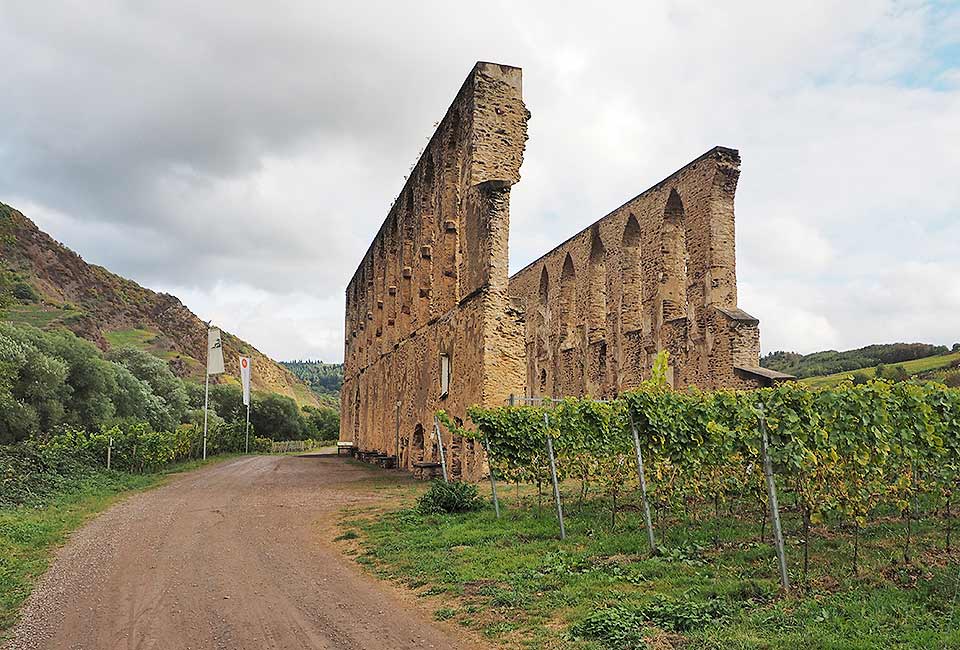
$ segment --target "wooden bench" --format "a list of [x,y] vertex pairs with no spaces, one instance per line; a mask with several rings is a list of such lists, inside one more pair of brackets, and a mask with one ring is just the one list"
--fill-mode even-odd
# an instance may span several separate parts
[[341,450],[347,451],[347,453],[352,455],[354,450],[354,445],[352,441],[337,441],[337,455],[340,455]]

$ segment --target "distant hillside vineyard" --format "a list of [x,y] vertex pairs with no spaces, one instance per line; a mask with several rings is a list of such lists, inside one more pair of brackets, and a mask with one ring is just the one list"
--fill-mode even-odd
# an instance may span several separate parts
[[[921,343],[893,343],[891,344],[876,344],[857,349],[840,352],[832,350],[803,355],[795,352],[778,351],[767,354],[761,360],[762,367],[794,375],[801,379],[875,367],[879,364],[890,365],[935,356],[948,354],[951,350],[946,346]],[[960,344],[956,344],[954,351],[960,350]]]

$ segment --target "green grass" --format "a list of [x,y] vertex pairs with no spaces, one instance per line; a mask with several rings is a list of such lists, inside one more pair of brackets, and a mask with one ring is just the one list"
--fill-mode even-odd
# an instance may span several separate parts
[[141,349],[148,349],[157,339],[158,333],[150,330],[138,328],[123,330],[117,330],[103,333],[110,346],[113,347],[132,346]]
[[47,305],[35,304],[13,305],[4,310],[2,314],[2,319],[10,322],[27,324],[40,328],[44,328],[54,323],[62,322],[70,317],[82,315],[81,311],[67,308],[63,309]]
[[[897,365],[903,366],[910,376],[949,367],[955,363],[960,362],[960,353],[952,353],[945,355],[940,355],[902,362],[898,364],[889,364],[885,367],[889,369]],[[829,387],[838,384],[845,379],[849,379],[855,374],[862,374],[871,379],[875,377],[876,367],[857,370],[816,377],[811,377],[801,380],[801,383],[817,387]]]
[[[75,482],[62,492],[46,500],[17,507],[0,509],[0,636],[16,622],[19,609],[31,592],[34,585],[47,568],[54,552],[67,538],[69,534],[94,516],[125,496],[160,484],[169,474],[195,468],[204,463],[197,461],[191,461],[154,474],[131,474],[120,472],[101,472]],[[222,456],[210,462],[226,458]]]
[[[433,600],[437,620],[452,620],[508,647],[595,650],[603,648],[646,647],[777,649],[960,648],[960,609],[957,598],[960,565],[944,554],[941,522],[928,518],[914,523],[914,561],[902,564],[903,523],[897,518],[884,519],[862,532],[858,575],[852,573],[852,546],[849,532],[835,524],[816,530],[811,542],[811,565],[807,583],[801,581],[802,549],[795,509],[784,507],[790,570],[800,596],[788,599],[779,594],[775,561],[769,538],[761,543],[756,510],[744,507],[715,519],[711,511],[694,512],[691,521],[674,518],[656,525],[662,554],[650,556],[641,519],[631,503],[612,531],[608,506],[596,500],[578,506],[572,495],[567,506],[567,541],[560,542],[549,500],[538,510],[527,495],[524,507],[516,507],[512,487],[501,505],[510,504],[499,521],[490,509],[474,514],[424,516],[409,508],[390,512],[356,511],[343,515],[341,543],[355,549],[357,560],[384,578],[400,582]],[[401,501],[406,505],[421,488],[413,488]]]

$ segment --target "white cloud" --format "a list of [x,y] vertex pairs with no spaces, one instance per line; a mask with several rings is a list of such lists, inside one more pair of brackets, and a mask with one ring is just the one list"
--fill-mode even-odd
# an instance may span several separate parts
[[0,105],[0,199],[14,204],[87,258],[157,289],[167,289],[275,357],[341,357],[343,288],[398,192],[410,166],[475,60],[496,60],[524,67],[524,95],[532,116],[522,178],[512,193],[511,267],[515,270],[716,144],[740,148],[744,166],[736,200],[741,307],[761,318],[764,348],[812,349],[903,339],[950,343],[960,329],[956,298],[960,200],[960,69],[940,54],[959,40],[960,10],[943,4],[893,1],[711,4],[676,2],[602,4],[585,11],[578,3],[492,3],[486,13],[459,12],[444,3],[323,4],[288,1],[279,6],[168,3],[146,10],[116,2],[51,11],[30,4],[0,7],[0,58],[19,63],[0,70],[0,79],[18,98]]

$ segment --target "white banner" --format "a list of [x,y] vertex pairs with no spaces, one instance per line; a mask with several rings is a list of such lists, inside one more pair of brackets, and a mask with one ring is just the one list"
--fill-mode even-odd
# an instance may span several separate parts
[[240,356],[240,371],[243,394],[243,404],[249,407],[250,403],[251,365],[252,361],[250,357]]
[[208,328],[207,375],[212,375],[224,373],[224,363],[221,336],[221,331],[217,328]]

